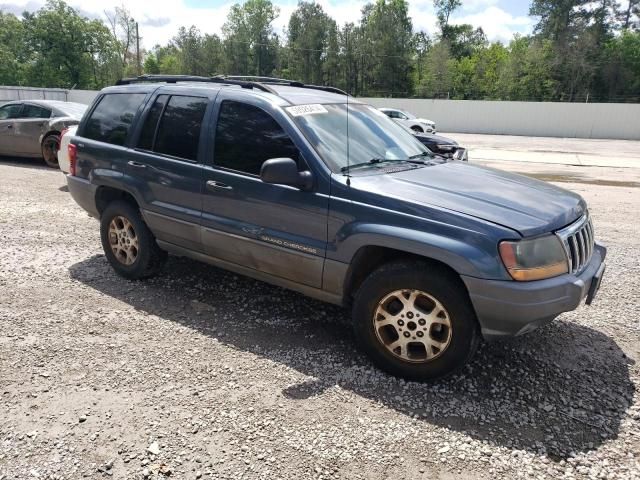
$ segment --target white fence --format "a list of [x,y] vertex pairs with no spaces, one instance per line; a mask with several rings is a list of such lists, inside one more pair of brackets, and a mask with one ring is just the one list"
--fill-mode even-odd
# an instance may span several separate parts
[[98,92],[90,90],[70,90],[51,88],[23,87],[7,86],[0,86],[0,104],[14,100],[47,100],[66,101],[87,104],[91,103],[96,96]]
[[[407,110],[420,117],[425,117],[436,122],[438,130],[443,132],[514,135],[551,137],[640,140],[640,104],[604,104],[537,102],[514,102],[415,99],[361,98],[361,100],[378,107],[393,107]],[[61,100],[89,104],[99,92],[86,90],[71,90],[0,86],[0,102],[16,99],[38,99]]]
[[419,117],[423,117],[435,121],[438,131],[456,133],[469,133],[577,138],[614,139],[640,140],[640,104],[630,104],[529,102],[484,101],[409,99],[366,98],[360,99],[378,107],[393,107],[409,111]]

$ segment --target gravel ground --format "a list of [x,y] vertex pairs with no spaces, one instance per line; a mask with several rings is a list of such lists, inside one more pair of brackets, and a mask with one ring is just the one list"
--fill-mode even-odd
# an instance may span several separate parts
[[609,245],[608,268],[602,290],[592,307],[583,306],[530,335],[505,342],[482,345],[474,361],[460,374],[432,385],[406,382],[376,371],[354,345],[347,312],[293,293],[185,259],[171,257],[163,276],[144,282],[128,282],[115,275],[101,252],[97,222],[84,214],[68,195],[62,175],[30,161],[12,162],[0,161],[0,330],[0,479],[155,478],[437,479],[552,478],[640,479],[640,265],[639,234],[640,187],[561,182],[584,196],[590,204],[599,239]]

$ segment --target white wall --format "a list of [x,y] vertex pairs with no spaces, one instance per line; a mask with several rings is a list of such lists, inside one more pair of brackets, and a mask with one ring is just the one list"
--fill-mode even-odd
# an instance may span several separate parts
[[435,121],[438,131],[456,133],[473,133],[560,137],[640,140],[640,104],[557,103],[553,102],[517,102],[409,99],[363,98],[361,100],[378,107],[393,107],[409,111],[417,116]]
[[92,103],[95,98],[99,92],[90,90],[69,90],[68,93],[68,101],[77,103],[88,104]]
[[[640,104],[616,104],[533,102],[514,102],[412,99],[362,98],[359,99],[378,107],[395,107],[409,111],[420,117],[425,117],[436,122],[438,131],[456,133],[474,133],[552,137],[615,139],[640,140]],[[0,86],[0,103],[12,99],[40,99],[63,100],[87,104],[91,103],[98,92],[86,90],[71,90]]]

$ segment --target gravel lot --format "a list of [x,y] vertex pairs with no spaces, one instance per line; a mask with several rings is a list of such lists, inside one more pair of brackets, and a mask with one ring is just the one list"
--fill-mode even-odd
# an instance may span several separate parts
[[[129,282],[115,276],[101,252],[97,222],[84,214],[68,195],[62,175],[31,161],[0,161],[0,332],[0,479],[149,478],[256,478],[349,479],[640,478],[640,248],[640,191],[637,171],[580,170],[567,166],[553,179],[583,195],[590,204],[599,239],[609,245],[608,268],[602,290],[592,307],[582,307],[530,335],[502,343],[482,345],[474,361],[463,373],[435,384],[408,383],[379,372],[355,349],[347,312],[296,294],[185,259],[171,258],[163,275],[146,282]],[[621,177],[628,182],[594,184],[599,177]],[[573,182],[577,175],[594,181]]]

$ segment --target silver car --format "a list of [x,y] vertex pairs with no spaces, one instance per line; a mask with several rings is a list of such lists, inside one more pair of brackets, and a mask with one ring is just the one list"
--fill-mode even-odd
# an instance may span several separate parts
[[61,131],[69,126],[78,124],[87,107],[86,105],[70,102],[39,100],[25,100],[23,101],[13,101],[0,106],[0,156],[13,156],[37,158],[43,158],[47,165],[54,168],[58,167],[57,153],[59,147]]
[[431,120],[423,118],[418,118],[414,115],[406,111],[392,108],[380,108],[379,110],[397,123],[409,128],[417,132],[424,133],[437,133],[435,123]]

